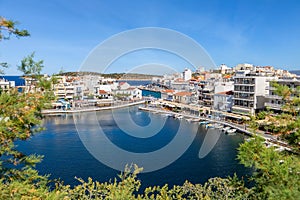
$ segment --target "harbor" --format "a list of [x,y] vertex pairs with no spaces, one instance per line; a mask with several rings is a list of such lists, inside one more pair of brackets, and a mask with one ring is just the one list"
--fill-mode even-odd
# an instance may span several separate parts
[[[178,120],[183,118],[191,122],[195,122],[200,121],[199,125],[200,124],[215,124],[219,125],[224,129],[223,127],[230,127],[230,129],[223,131],[226,133],[230,130],[235,130],[240,133],[244,134],[251,137],[258,136],[262,137],[265,141],[267,147],[274,146],[278,146],[281,150],[285,150],[291,152],[293,152],[292,148],[285,142],[279,140],[274,136],[266,134],[264,131],[256,131],[256,133],[255,133],[248,128],[247,128],[246,124],[237,124],[232,122],[228,122],[223,120],[213,119],[211,119],[207,117],[203,117],[191,114],[192,113],[181,113],[160,109],[162,108],[151,107],[147,106],[149,107],[139,107],[140,110],[151,112],[158,114],[162,114],[170,116],[177,116]],[[210,128],[207,125],[206,128]],[[229,131],[229,135],[232,134]],[[216,127],[211,127],[214,128]]]

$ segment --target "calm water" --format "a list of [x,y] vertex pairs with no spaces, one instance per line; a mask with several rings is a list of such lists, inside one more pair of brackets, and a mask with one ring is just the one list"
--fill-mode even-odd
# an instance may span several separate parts
[[[106,166],[94,158],[86,149],[80,139],[74,124],[74,120],[72,115],[46,117],[44,121],[44,126],[48,129],[34,136],[28,141],[19,143],[19,149],[28,153],[37,153],[45,156],[43,162],[36,167],[42,174],[51,174],[51,178],[61,178],[65,183],[73,185],[79,183],[73,178],[76,176],[86,179],[89,177],[101,181],[108,181],[116,176],[119,172]],[[236,149],[243,140],[245,136],[238,134],[235,136],[229,136],[222,133],[217,143],[212,151],[203,159],[198,159],[198,153],[207,131],[203,126],[199,126],[195,123],[190,126],[198,129],[194,141],[185,153],[180,158],[170,165],[157,171],[140,174],[139,178],[142,182],[143,187],[151,185],[162,185],[166,183],[170,185],[177,184],[183,184],[186,179],[194,183],[204,183],[207,179],[217,176],[225,177],[236,173],[240,176],[250,174],[250,170],[246,169],[236,161]],[[163,129],[156,135],[147,139],[136,138],[126,135],[123,131],[119,129],[113,119],[111,111],[102,111],[97,113],[100,124],[106,135],[113,143],[124,149],[134,152],[150,152],[162,148],[172,140],[179,126],[180,120],[175,119],[168,117]],[[138,124],[142,126],[147,125],[150,121],[149,116],[154,115],[162,120],[167,118],[157,114],[140,111],[135,107],[130,107],[131,118]],[[192,134],[190,129],[186,128],[186,135]],[[88,118],[91,114],[85,113],[84,117]],[[124,118],[124,123],[129,119]],[[94,137],[91,133],[88,137]],[[105,150],[109,155],[109,149]],[[116,111],[122,113],[122,110]]]
[[18,86],[23,86],[25,85],[25,81],[22,77],[21,79],[21,76],[0,76],[0,78],[3,78],[9,81],[15,81],[15,85]]

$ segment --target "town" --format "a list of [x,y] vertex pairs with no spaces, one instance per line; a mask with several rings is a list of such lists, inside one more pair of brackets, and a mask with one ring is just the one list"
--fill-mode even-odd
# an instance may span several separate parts
[[[274,82],[288,87],[294,89],[300,86],[300,76],[292,73],[286,70],[276,69],[270,66],[255,66],[251,64],[239,64],[231,68],[222,63],[217,70],[204,71],[201,67],[194,71],[186,68],[182,73],[160,76],[150,76],[151,80],[147,79],[141,79],[148,81],[148,85],[131,85],[127,82],[138,79],[137,75],[132,78],[129,76],[118,79],[104,77],[100,75],[87,74],[83,75],[55,75],[55,82],[52,86],[56,99],[52,104],[52,108],[56,110],[78,110],[89,107],[102,107],[116,105],[116,103],[129,102],[144,100],[152,101],[159,99],[169,103],[166,107],[170,109],[176,107],[174,103],[198,107],[199,114],[211,113],[211,111],[219,112],[226,117],[236,119],[248,119],[248,117],[254,115],[267,108],[279,113],[283,105],[282,98],[275,93],[274,88],[271,83]],[[34,87],[34,81],[32,77],[23,77],[25,80],[25,86],[16,86],[28,92]],[[2,79],[0,83],[2,90],[7,90],[12,87],[15,87],[15,82]],[[300,95],[296,93],[292,95]],[[50,76],[44,75],[49,78]]]

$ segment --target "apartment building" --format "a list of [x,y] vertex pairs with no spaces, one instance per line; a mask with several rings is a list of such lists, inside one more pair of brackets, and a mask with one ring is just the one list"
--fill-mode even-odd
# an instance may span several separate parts
[[[282,109],[283,103],[282,97],[277,95],[275,90],[277,89],[273,87],[272,86],[271,82],[269,82],[269,88],[268,86],[269,91],[268,96],[267,94],[266,99],[265,106],[274,111],[279,111]],[[300,97],[299,96],[299,89],[297,92],[297,87],[300,87],[300,77],[283,77],[276,80],[274,81],[280,85],[282,85],[287,86],[287,87],[292,89],[293,93],[291,95],[292,98],[296,96]]]
[[236,72],[234,79],[234,90],[233,103],[232,112],[235,113],[247,115],[253,115],[257,112],[264,109],[265,107],[266,96],[268,93],[269,80],[273,80],[273,77],[261,76],[258,74],[254,74],[249,70],[242,70]]
[[216,110],[226,112],[231,112],[232,110],[232,106],[233,102],[232,97],[233,99],[233,91],[231,90],[232,91],[227,91],[216,93],[214,96],[214,110]]
[[15,87],[15,81],[9,81],[3,78],[4,79],[0,79],[0,91],[7,91],[11,88]]
[[214,81],[209,79],[209,80],[204,81],[200,81],[198,85],[198,97],[199,103],[200,105],[209,106],[207,107],[213,106],[214,90]]

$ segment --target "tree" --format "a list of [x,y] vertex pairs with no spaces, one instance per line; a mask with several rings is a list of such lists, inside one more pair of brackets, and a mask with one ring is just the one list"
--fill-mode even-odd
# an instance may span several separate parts
[[253,175],[251,179],[254,183],[253,191],[258,199],[295,199],[299,198],[300,194],[300,187],[299,183],[300,177],[300,160],[298,156],[281,153],[274,150],[274,147],[267,148],[264,144],[264,139],[257,137],[254,139],[246,142],[239,147],[238,152],[238,158],[243,165],[254,169]]
[[275,91],[276,94],[281,97],[282,105],[281,112],[276,114],[270,110],[266,112],[266,111],[259,113],[255,116],[252,119],[249,123],[255,129],[259,128],[267,131],[274,135],[275,135],[282,139],[287,140],[290,144],[294,146],[295,150],[299,151],[300,143],[300,87],[295,88],[291,88],[286,85],[279,84],[275,82],[272,82],[271,85],[276,88]]
[[[1,183],[9,183],[12,181],[24,181],[27,183],[34,183],[36,186],[41,185],[45,186],[48,181],[47,177],[39,175],[37,171],[34,168],[35,164],[39,162],[42,158],[42,156],[34,155],[26,155],[16,149],[15,142],[17,140],[25,140],[32,136],[35,133],[41,130],[40,126],[42,117],[41,114],[41,110],[45,107],[45,103],[48,101],[41,92],[31,93],[18,92],[17,89],[11,89],[5,92],[1,92],[0,97],[0,177]],[[15,27],[16,23],[10,20],[7,20],[1,16],[0,21],[0,41],[3,39],[9,39],[12,34],[18,37],[29,36],[29,33],[25,30],[20,30]],[[40,62],[36,63],[30,58],[23,64],[29,64],[29,68],[34,65],[34,69],[29,72],[33,75],[40,72],[40,68],[35,66],[39,66]]]
[[[11,35],[13,35],[19,38],[19,37],[23,37],[30,36],[29,32],[28,31],[24,29],[20,30],[21,29],[16,28],[16,26],[18,23],[14,21],[5,19],[4,17],[0,16],[0,41],[10,39]],[[4,68],[7,68],[8,66],[9,65],[5,62],[0,62],[0,66]],[[2,69],[0,69],[0,74],[2,74],[4,73]]]
[[4,40],[9,39],[10,39],[11,35],[13,35],[17,37],[21,37],[30,36],[29,32],[28,31],[24,29],[21,30],[17,28],[16,29],[16,24],[17,26],[18,22],[10,20],[5,19],[4,17],[0,16],[0,41],[4,39]]

